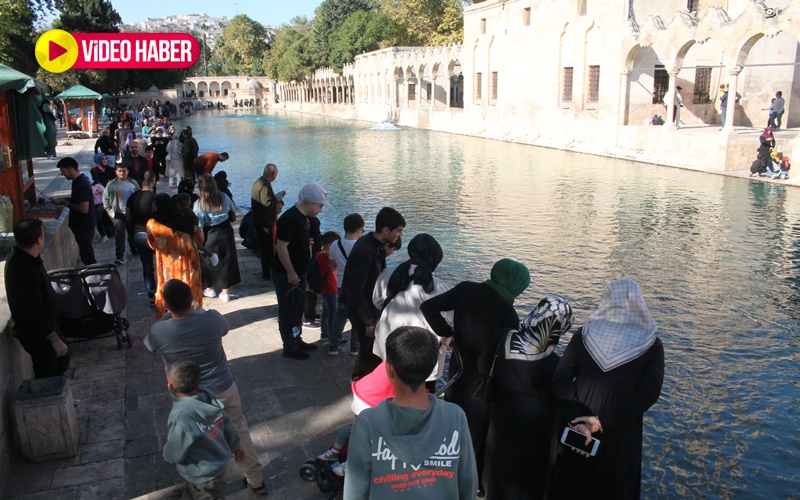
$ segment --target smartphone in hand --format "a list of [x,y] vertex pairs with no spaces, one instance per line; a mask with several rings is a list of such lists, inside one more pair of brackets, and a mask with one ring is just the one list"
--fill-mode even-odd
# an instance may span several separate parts
[[286,194],[286,191],[284,190],[282,190],[277,193],[276,192],[276,197],[279,198],[280,198]]
[[600,441],[594,438],[591,438],[591,442],[586,446],[586,436],[582,433],[575,430],[569,427],[566,427],[563,433],[560,442],[567,446],[590,455],[591,456],[595,456],[600,443]]

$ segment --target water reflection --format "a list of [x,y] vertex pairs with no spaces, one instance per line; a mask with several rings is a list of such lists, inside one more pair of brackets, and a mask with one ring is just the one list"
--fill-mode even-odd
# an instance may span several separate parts
[[798,414],[798,336],[800,293],[800,213],[800,191],[782,186],[421,130],[370,130],[374,124],[287,113],[252,110],[236,114],[212,114],[190,119],[202,151],[228,151],[232,158],[225,164],[237,203],[249,205],[250,187],[268,161],[279,165],[278,189],[286,189],[290,201],[306,181],[324,184],[334,207],[321,215],[323,230],[341,230],[341,219],[350,212],[359,211],[369,223],[381,207],[388,204],[401,210],[409,223],[406,240],[419,232],[430,232],[441,242],[446,255],[438,271],[449,282],[486,279],[493,262],[505,256],[523,261],[532,270],[532,286],[518,301],[519,310],[526,313],[542,296],[556,292],[571,301],[579,325],[596,306],[607,281],[627,276],[640,282],[666,348],[667,373],[662,398],[646,417],[643,494],[647,497],[788,497],[798,494],[800,439],[791,424]]

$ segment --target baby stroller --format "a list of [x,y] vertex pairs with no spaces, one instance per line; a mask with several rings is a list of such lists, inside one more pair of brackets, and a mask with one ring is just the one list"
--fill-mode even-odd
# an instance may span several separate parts
[[[323,456],[331,454],[332,450],[313,459],[307,460],[298,472],[305,481],[316,482],[322,493],[330,494],[329,500],[334,500],[343,491],[344,483],[344,463],[347,459],[347,446],[345,442],[342,449],[338,454],[338,461],[332,462]],[[377,405],[382,400],[393,396],[393,389],[385,373],[384,361],[370,374],[353,383],[351,387],[354,397],[352,407],[354,412],[357,416],[364,409]],[[438,398],[443,397],[446,390],[456,382],[461,375],[461,358],[457,349],[454,345],[450,351],[450,357],[455,359],[459,370],[449,375],[448,380],[441,385],[437,384],[437,389],[434,394]],[[444,376],[448,376],[445,372],[445,348],[442,348],[439,362],[434,376],[428,380],[438,380]],[[349,429],[346,427],[339,431],[338,441],[343,438],[349,440]]]
[[126,305],[126,289],[114,264],[94,264],[84,268],[66,268],[53,270],[48,273],[52,286],[58,296],[59,312],[59,327],[66,337],[78,341],[116,336],[118,349],[125,344],[130,348],[131,344],[128,334],[129,322],[121,314]]

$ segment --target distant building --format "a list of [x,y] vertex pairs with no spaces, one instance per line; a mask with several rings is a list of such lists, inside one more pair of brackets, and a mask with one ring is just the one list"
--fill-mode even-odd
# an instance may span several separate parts
[[[464,8],[464,41],[460,47],[394,47],[356,56],[353,64],[346,65],[340,75],[322,68],[303,81],[277,83],[277,98],[286,108],[373,121],[389,120],[397,124],[625,157],[636,157],[643,150],[647,160],[706,170],[743,169],[743,158],[753,158],[757,136],[734,133],[734,127],[765,128],[771,96],[780,89],[787,103],[782,128],[800,128],[800,81],[796,65],[800,58],[800,1],[770,0],[769,7],[759,0],[726,0],[724,8],[712,0],[488,0]],[[712,137],[676,129],[671,120],[676,86],[682,86],[681,124],[715,133]],[[720,85],[728,85],[743,98],[727,108],[725,129],[716,135],[721,123]],[[794,154],[797,134],[781,133],[778,146]],[[656,113],[667,123],[663,126],[647,125]],[[692,161],[673,159],[683,154]]]
[[195,32],[202,34],[206,34],[206,42],[212,50],[222,34],[222,31],[229,21],[226,15],[218,18],[213,18],[205,14],[182,14],[184,15],[170,16],[159,18],[149,18],[145,21],[135,23],[128,25],[123,25],[120,27],[123,32],[176,32],[186,33]]

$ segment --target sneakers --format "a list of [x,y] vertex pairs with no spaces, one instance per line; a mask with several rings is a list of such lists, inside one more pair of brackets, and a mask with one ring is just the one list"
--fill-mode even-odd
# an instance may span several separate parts
[[219,298],[221,301],[225,302],[229,302],[230,300],[230,295],[227,293],[220,293]]
[[332,449],[329,449],[324,453],[318,456],[317,458],[324,461],[337,462],[339,461],[340,452]]
[[353,349],[351,348],[349,352],[349,355],[352,356],[358,356],[359,354],[359,350],[357,349]]
[[303,324],[304,328],[315,329],[319,329],[320,327],[319,323],[316,322],[312,320],[310,321],[305,321],[304,319]]
[[124,259],[119,258],[115,260],[114,263],[117,266],[121,266],[125,264],[125,263]]
[[206,288],[203,292],[203,296],[209,298],[213,298],[217,296],[216,291],[212,288]]
[[102,236],[99,243],[101,244],[107,242],[109,240],[108,236]]
[[307,343],[301,339],[297,342],[298,349],[302,351],[313,351],[317,349],[317,345]]
[[298,350],[299,351],[283,351],[282,354],[283,357],[299,360],[304,360],[309,359],[310,355],[306,352]]
[[331,469],[334,473],[335,474],[340,477],[344,477],[345,476],[346,468],[346,462],[335,462],[331,467]]
[[328,348],[328,355],[331,356],[338,356],[339,354],[339,350],[338,346],[334,345],[329,345]]
[[213,253],[209,259],[210,263],[212,267],[217,266],[219,262],[219,256],[215,253]]

